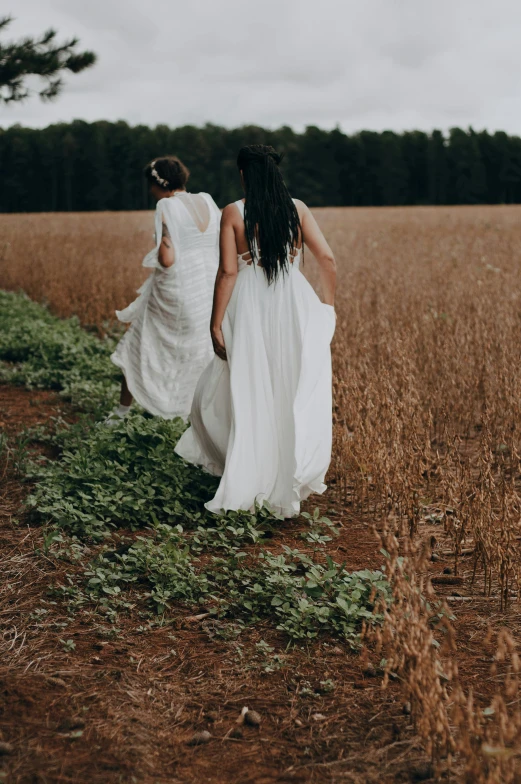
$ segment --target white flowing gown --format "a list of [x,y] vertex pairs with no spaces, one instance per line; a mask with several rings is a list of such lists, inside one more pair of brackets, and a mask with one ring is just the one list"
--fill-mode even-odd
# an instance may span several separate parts
[[[187,419],[198,379],[213,355],[209,329],[214,284],[218,266],[220,211],[209,194],[191,194],[183,192],[161,200],[157,204],[155,218],[156,246],[144,259],[143,266],[154,270],[139,290],[139,297],[125,309],[116,313],[119,321],[132,324],[111,356],[112,361],[123,371],[129,390],[137,402],[146,410],[165,419],[171,419],[178,416]],[[161,241],[163,221],[167,226],[174,248],[175,260],[171,267],[165,268],[159,263],[158,252]]]
[[[335,328],[336,315],[333,307],[322,303],[299,269],[300,250],[287,272],[269,286],[263,268],[240,257],[238,276],[222,325],[228,361],[214,356],[197,384],[190,416],[191,427],[183,434],[175,450],[181,457],[221,478],[215,497],[205,505],[208,510],[218,513],[228,510],[250,510],[266,501],[278,513],[288,517],[298,515],[301,503],[309,494],[325,492],[324,478],[330,462],[332,442],[332,381],[330,344]],[[235,203],[244,218],[244,203],[239,201]]]

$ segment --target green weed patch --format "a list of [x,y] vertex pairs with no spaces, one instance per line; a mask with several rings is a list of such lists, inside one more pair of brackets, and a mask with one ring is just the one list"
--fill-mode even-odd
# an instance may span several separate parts
[[[23,295],[0,293],[0,380],[56,390],[89,413],[72,426],[59,421],[24,436],[52,444],[60,454],[56,460],[16,461],[33,488],[26,501],[32,521],[44,527],[43,550],[47,558],[62,558],[82,568],[69,575],[66,583],[52,587],[53,593],[67,602],[71,611],[95,604],[115,622],[119,613],[130,611],[138,601],[151,617],[170,615],[180,603],[196,604],[217,621],[229,621],[235,628],[267,620],[294,641],[307,641],[324,632],[356,644],[361,624],[380,622],[373,610],[379,598],[389,599],[390,591],[383,571],[350,572],[327,556],[326,547],[337,532],[331,521],[318,513],[303,515],[295,530],[278,535],[284,523],[265,506],[252,512],[232,512],[219,516],[207,512],[203,504],[214,494],[218,480],[187,464],[175,455],[174,448],[185,427],[181,420],[166,421],[135,411],[111,429],[96,420],[114,396],[119,373],[108,360],[115,342],[111,339],[100,340],[84,331],[75,319],[59,320]],[[293,545],[296,536],[304,543],[304,552]],[[100,552],[93,558],[92,546]]]
[[315,562],[316,554],[309,554],[284,546],[278,555],[262,548],[252,560],[246,552],[236,551],[226,557],[212,557],[204,568],[194,568],[198,560],[191,557],[190,548],[180,529],[159,526],[152,535],[139,537],[125,552],[104,554],[97,558],[86,573],[87,581],[86,588],[94,599],[107,601],[107,597],[119,596],[126,586],[135,586],[145,575],[147,586],[146,597],[157,613],[162,614],[171,609],[174,601],[198,602],[214,617],[232,619],[246,625],[270,618],[279,629],[295,640],[312,639],[325,630],[355,644],[361,623],[379,621],[372,611],[375,600],[389,597],[388,585],[383,572],[366,570],[350,573],[327,556],[323,563]]
[[111,429],[101,423],[85,422],[62,432],[56,437],[61,449],[61,459],[32,467],[31,475],[38,485],[27,501],[35,518],[48,524],[55,525],[81,537],[90,537],[96,540],[109,536],[116,527],[136,529],[163,522],[196,525],[201,517],[201,509],[216,484],[215,479],[187,465],[174,454],[174,447],[185,427],[181,420],[167,421],[134,413]]
[[60,319],[52,315],[45,306],[32,301],[25,294],[0,291],[0,381],[21,384],[33,388],[56,390],[67,399],[85,410],[92,411],[111,405],[117,392],[120,372],[109,359],[117,341],[113,338],[100,339],[82,329],[77,318]]

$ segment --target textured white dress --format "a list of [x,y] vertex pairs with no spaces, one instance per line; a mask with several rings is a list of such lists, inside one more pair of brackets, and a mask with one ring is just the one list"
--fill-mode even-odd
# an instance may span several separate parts
[[[322,303],[299,269],[301,252],[292,261],[288,273],[269,286],[262,267],[238,257],[239,273],[222,325],[228,361],[222,361],[215,354],[197,384],[190,416],[191,427],[183,434],[175,450],[181,457],[221,478],[215,497],[204,506],[212,512],[254,508],[255,503],[267,502],[276,511],[286,517],[298,515],[301,503],[309,494],[325,492],[324,478],[330,462],[332,441],[332,384],[330,342],[334,333],[336,317],[333,307]],[[239,201],[235,204],[244,218],[244,203]]]
[[[178,193],[157,203],[155,218],[156,246],[144,259],[143,266],[154,270],[139,290],[139,297],[125,309],[116,313],[119,321],[132,324],[111,356],[112,361],[123,371],[129,390],[137,402],[150,413],[167,419],[188,417],[197,380],[213,355],[209,327],[215,278],[218,266],[220,211],[209,194]],[[168,228],[174,248],[175,260],[171,267],[163,268],[158,260],[158,252],[161,241],[163,221]]]

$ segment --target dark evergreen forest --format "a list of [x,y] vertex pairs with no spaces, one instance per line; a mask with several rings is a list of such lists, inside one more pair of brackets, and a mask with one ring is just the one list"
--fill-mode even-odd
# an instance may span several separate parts
[[241,191],[235,163],[238,148],[247,143],[267,143],[284,152],[283,172],[292,194],[313,206],[341,206],[506,203],[521,203],[521,138],[498,132],[492,134],[454,128],[446,135],[436,130],[431,133],[415,131],[401,133],[364,131],[348,136],[339,130],[325,131],[313,126],[299,134],[287,126],[273,131],[251,126],[231,130],[209,124],[202,128],[187,126],[172,129],[163,125],[153,128],[101,121],[93,123],[76,121],[37,129],[14,126],[0,131],[0,212],[128,210],[144,209],[152,206],[142,174],[143,166],[152,158],[165,154],[177,154],[191,169],[190,191],[209,191],[220,206],[239,198]]

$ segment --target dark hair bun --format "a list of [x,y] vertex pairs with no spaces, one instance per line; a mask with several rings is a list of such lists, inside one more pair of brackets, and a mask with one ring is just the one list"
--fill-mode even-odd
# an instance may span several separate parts
[[146,165],[144,172],[145,175],[150,184],[154,184],[166,190],[175,190],[185,187],[189,177],[190,173],[187,167],[175,156],[164,156],[155,159]]

